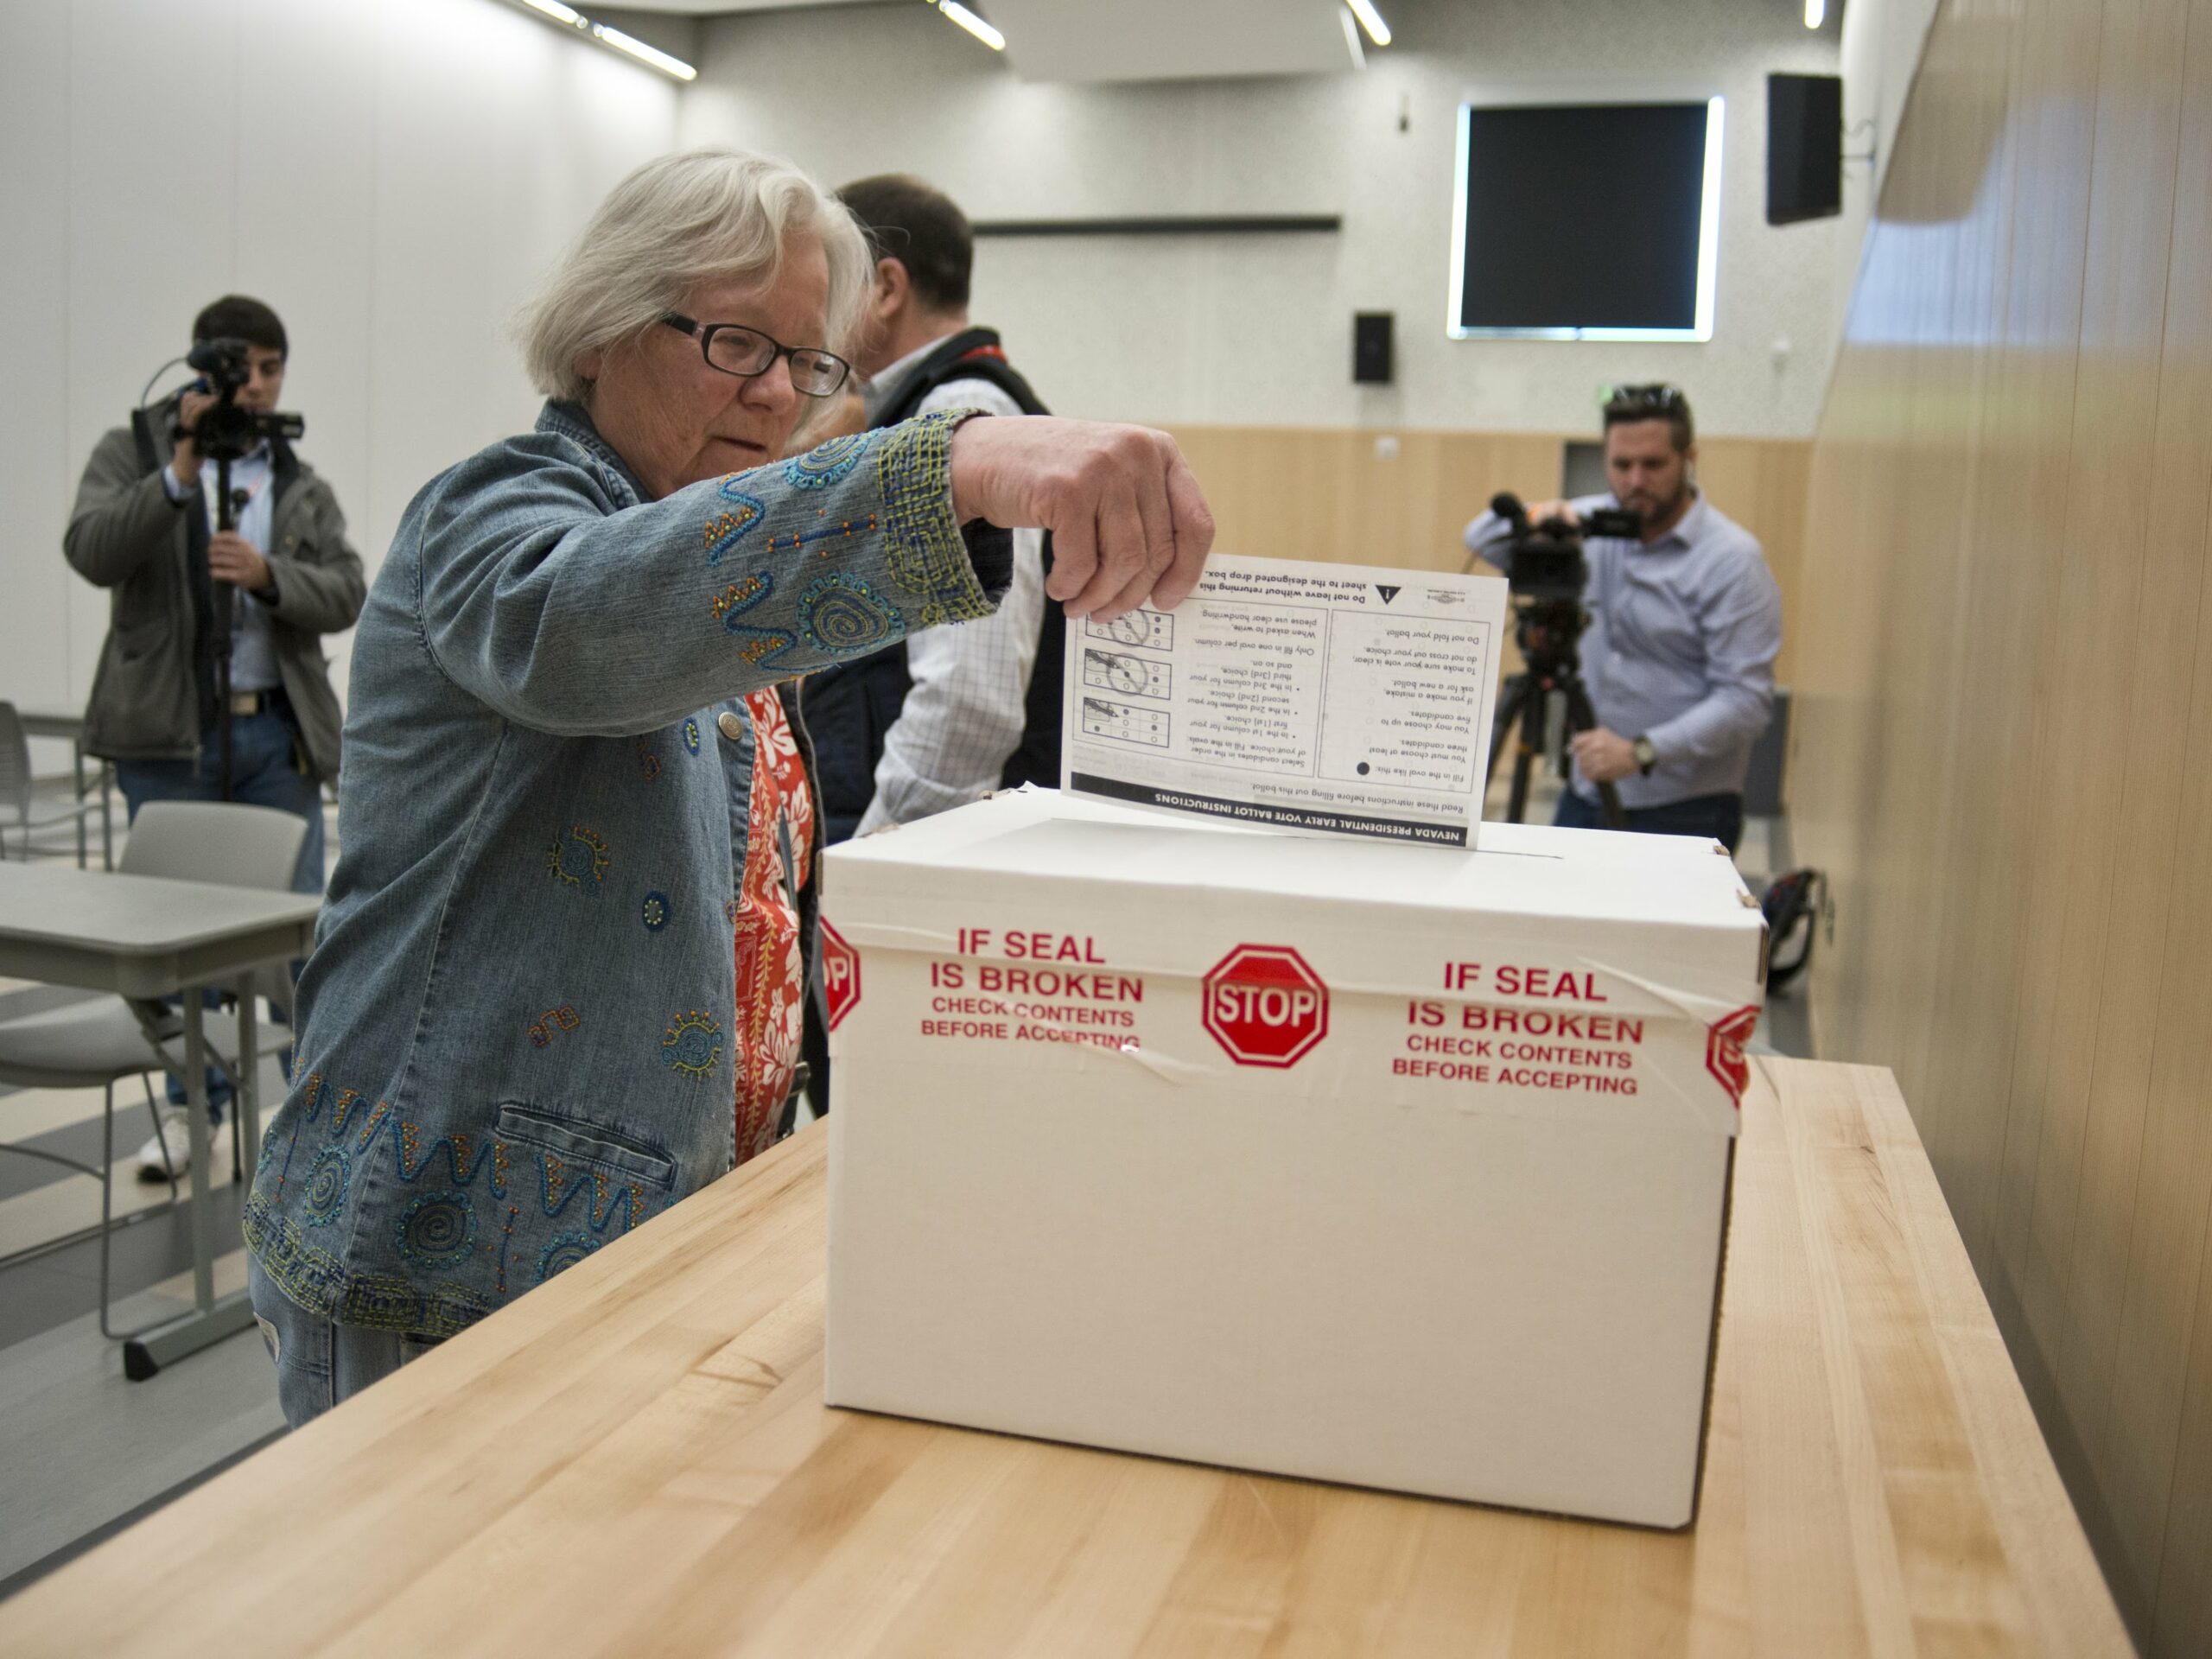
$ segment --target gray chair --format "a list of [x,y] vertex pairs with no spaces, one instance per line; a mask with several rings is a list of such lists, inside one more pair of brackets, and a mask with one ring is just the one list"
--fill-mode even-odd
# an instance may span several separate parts
[[[0,700],[0,816],[13,816],[22,837],[22,859],[29,861],[34,831],[60,823],[76,823],[103,809],[101,801],[78,800],[67,807],[39,809],[35,803],[35,788],[30,764],[28,740],[16,708],[13,703]],[[7,836],[0,834],[0,859],[7,855]]]
[[[102,1183],[100,1330],[118,1340],[137,1333],[115,1332],[110,1325],[110,1243],[112,1227],[113,1092],[115,1083],[136,1074],[142,1077],[149,1112],[158,1115],[148,1075],[156,1069],[184,1070],[181,1016],[165,1005],[104,996],[0,1024],[0,1083],[37,1088],[103,1088],[103,1160],[99,1167],[22,1143],[0,1143],[0,1149],[44,1159],[91,1176]],[[273,809],[244,804],[150,801],[137,813],[120,861],[121,873],[262,889],[289,890],[308,827],[302,818]],[[241,1053],[226,1067],[234,1079],[258,1057]],[[171,1197],[176,1198],[175,1173],[170,1171]]]

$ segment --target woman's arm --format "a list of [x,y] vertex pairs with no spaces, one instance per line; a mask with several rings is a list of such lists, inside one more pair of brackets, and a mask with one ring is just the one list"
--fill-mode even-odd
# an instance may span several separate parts
[[717,701],[884,647],[918,628],[988,616],[1009,578],[1009,536],[979,524],[965,537],[954,517],[950,469],[951,434],[968,411],[950,411],[823,446],[798,458],[688,487],[657,502],[616,510],[602,478],[561,439],[492,449],[448,473],[411,505],[394,552],[413,554],[424,645],[439,667],[465,690],[520,725],[563,734],[625,734],[654,729]]

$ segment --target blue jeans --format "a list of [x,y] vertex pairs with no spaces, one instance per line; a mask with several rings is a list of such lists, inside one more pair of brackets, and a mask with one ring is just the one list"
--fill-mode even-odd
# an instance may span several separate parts
[[248,1294],[265,1345],[276,1368],[279,1405],[290,1428],[296,1429],[436,1346],[436,1339],[365,1327],[341,1325],[301,1308],[269,1280],[257,1260],[249,1254],[247,1263]]
[[[1732,855],[1738,847],[1743,827],[1743,798],[1738,792],[1698,798],[1625,811],[1629,832],[1700,836],[1720,841]],[[1554,821],[1556,826],[1582,829],[1606,829],[1602,807],[1570,788],[1561,793]]]
[[[272,807],[302,817],[309,826],[292,883],[295,891],[320,894],[323,886],[325,842],[321,785],[298,765],[299,741],[288,705],[278,692],[275,706],[254,715],[232,718],[232,799],[236,802]],[[221,801],[219,739],[212,731],[204,736],[199,760],[118,760],[114,769],[131,821],[148,800]],[[212,1122],[220,1123],[223,1105],[232,1094],[228,1078],[211,1066],[207,1081]],[[177,1106],[186,1103],[184,1079],[174,1072],[168,1074],[168,1098]],[[214,1007],[220,999],[210,991],[203,1005]],[[301,964],[292,964],[295,980]]]

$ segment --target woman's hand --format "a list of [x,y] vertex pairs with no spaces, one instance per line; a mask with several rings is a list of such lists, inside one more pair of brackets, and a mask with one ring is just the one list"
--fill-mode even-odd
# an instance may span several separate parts
[[1092,614],[1107,620],[1147,603],[1171,610],[1195,588],[1212,542],[1215,523],[1198,486],[1171,436],[1147,428],[1039,416],[967,420],[953,435],[950,455],[954,511],[962,522],[980,518],[1004,528],[1043,528],[1053,535],[1053,566],[1046,589],[1072,620]]

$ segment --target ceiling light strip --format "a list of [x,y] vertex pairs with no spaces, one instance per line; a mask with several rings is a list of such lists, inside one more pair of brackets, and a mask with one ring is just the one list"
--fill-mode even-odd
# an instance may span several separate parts
[[1004,51],[1006,43],[1003,34],[957,0],[937,0],[938,9],[948,18],[995,51]]
[[1346,0],[1351,10],[1374,44],[1378,47],[1388,47],[1392,41],[1391,31],[1371,0]]
[[561,0],[510,0],[511,4],[557,28],[586,39],[635,63],[648,67],[681,83],[696,79],[696,67],[623,31],[592,19]]
[[601,42],[661,71],[676,79],[687,82],[696,79],[696,70],[692,66],[676,57],[606,24],[594,22],[589,25],[590,35]]
[[1363,70],[1366,67],[1366,60],[1359,34],[1351,12],[1340,6],[1338,14],[1348,49],[1355,69]]

